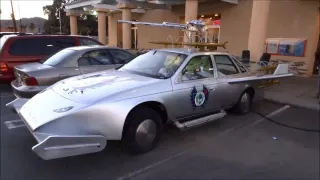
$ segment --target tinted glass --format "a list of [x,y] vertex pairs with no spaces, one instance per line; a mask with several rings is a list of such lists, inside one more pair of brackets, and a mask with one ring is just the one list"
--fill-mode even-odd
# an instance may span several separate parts
[[36,55],[49,55],[55,53],[60,50],[65,48],[70,47],[75,45],[75,41],[74,38],[28,38],[24,39],[19,39],[15,40],[13,44],[11,46],[9,52],[12,55],[25,55],[29,56]]
[[93,50],[95,51],[91,51],[84,54],[78,61],[79,66],[94,65],[111,65],[113,64],[109,55],[107,51],[103,50]]
[[122,71],[126,71],[146,76],[151,77],[164,79],[162,78],[168,78],[172,76],[180,66],[181,64],[187,56],[188,55],[171,52],[159,51],[150,51],[147,53],[139,56],[123,66],[123,67],[118,70]]
[[191,80],[202,79],[207,78],[214,77],[213,69],[212,64],[211,57],[206,55],[204,56],[196,56],[191,59],[183,70],[182,80],[186,81],[187,80]]
[[229,57],[225,55],[214,55],[214,59],[216,63],[217,68],[219,75],[231,75],[239,73],[239,72],[235,65]]
[[124,64],[133,59],[134,57],[133,55],[125,51],[121,50],[108,50],[112,56],[115,63],[116,64]]
[[87,38],[80,38],[80,45],[102,45],[97,42],[91,39]]
[[44,62],[43,64],[51,66],[55,66],[59,64],[61,62],[65,60],[75,52],[74,50],[73,50],[66,49],[62,50],[53,55]]

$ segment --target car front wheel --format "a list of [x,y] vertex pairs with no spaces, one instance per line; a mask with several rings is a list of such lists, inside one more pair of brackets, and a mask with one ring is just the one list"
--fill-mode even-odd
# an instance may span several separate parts
[[124,135],[123,139],[126,149],[135,154],[145,153],[151,150],[155,147],[159,140],[161,136],[162,132],[162,123],[161,118],[158,113],[154,110],[150,108],[146,107],[140,107],[135,110],[129,115],[128,120],[128,124],[126,124],[124,131]]
[[252,98],[253,98],[251,93],[247,91],[245,91],[241,96],[234,108],[234,111],[240,114],[245,114],[250,112],[252,108]]

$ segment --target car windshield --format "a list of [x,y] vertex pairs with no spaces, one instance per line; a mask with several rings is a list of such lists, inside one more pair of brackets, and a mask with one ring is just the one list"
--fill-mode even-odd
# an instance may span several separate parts
[[74,50],[67,49],[63,49],[65,50],[62,50],[54,54],[53,55],[46,59],[43,60],[46,60],[42,63],[45,65],[51,66],[55,66],[59,64],[61,62],[67,58],[75,52]]
[[141,55],[137,57],[119,69],[119,71],[126,71],[137,74],[150,77],[164,79],[170,78],[176,71],[187,56],[186,54],[182,54],[178,53],[162,51],[149,51],[149,52]]

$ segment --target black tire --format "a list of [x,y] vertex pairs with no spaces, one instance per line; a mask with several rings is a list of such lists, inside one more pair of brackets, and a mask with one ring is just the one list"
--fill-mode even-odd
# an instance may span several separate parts
[[[160,115],[154,110],[150,108],[146,107],[139,107],[133,111],[129,116],[127,120],[128,121],[125,127],[122,140],[127,151],[128,151],[134,154],[138,154],[145,153],[151,150],[156,146],[160,139],[162,132],[163,125],[162,122]],[[148,133],[142,134],[145,132],[140,131],[140,133],[137,132],[140,125],[146,125],[144,124],[152,125],[148,128],[151,132],[152,131],[156,130],[155,134],[146,134]],[[142,140],[146,140],[144,144],[140,142],[144,141]],[[151,137],[149,138],[153,140],[150,140],[146,137]]]
[[250,91],[246,91],[242,93],[237,103],[232,109],[233,112],[240,114],[246,114],[250,112],[251,112],[252,108],[253,95],[252,94]]

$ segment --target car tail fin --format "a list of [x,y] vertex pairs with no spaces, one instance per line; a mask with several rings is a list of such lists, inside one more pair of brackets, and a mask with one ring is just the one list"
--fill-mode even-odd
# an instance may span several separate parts
[[278,64],[277,68],[276,69],[273,74],[274,75],[288,74],[289,72],[289,64]]

